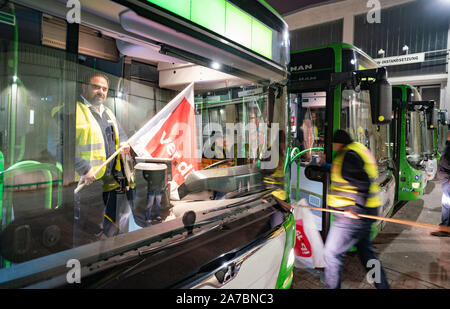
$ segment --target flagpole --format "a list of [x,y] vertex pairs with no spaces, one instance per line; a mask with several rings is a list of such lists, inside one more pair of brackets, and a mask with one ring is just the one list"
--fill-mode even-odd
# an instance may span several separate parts
[[[446,226],[436,225],[406,220],[397,219],[377,216],[361,214],[357,214],[360,218],[365,218],[390,222],[399,224],[436,230],[437,231],[441,231],[450,232],[450,227]],[[314,207],[305,205],[302,205],[297,203],[293,205],[290,204],[275,197],[276,200],[283,206],[288,209],[292,209],[294,207],[298,207],[308,209],[325,212],[334,213],[339,213],[343,214],[344,210],[338,210],[323,208]]]
[[[94,176],[105,166],[117,156],[122,150],[125,146],[122,146],[117,150],[101,165],[94,171]],[[74,190],[74,194],[76,194],[82,189],[83,189],[86,184],[87,183],[81,183],[83,184],[78,184],[77,188]]]

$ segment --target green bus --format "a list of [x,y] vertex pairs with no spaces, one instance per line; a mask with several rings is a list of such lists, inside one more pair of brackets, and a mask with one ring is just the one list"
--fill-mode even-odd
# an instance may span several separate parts
[[[333,155],[331,138],[336,130],[344,129],[357,141],[368,147],[375,157],[379,165],[379,182],[381,186],[382,206],[378,215],[387,216],[392,212],[395,199],[395,178],[392,171],[392,157],[389,149],[390,133],[389,124],[392,112],[391,89],[385,70],[377,65],[373,59],[356,47],[342,42],[315,48],[291,52],[290,80],[289,89],[291,108],[291,121],[293,140],[293,149],[297,148],[304,153],[291,166],[291,195],[293,200],[304,199],[310,207],[326,208],[326,201],[329,185],[329,174],[323,172],[317,165],[318,150],[323,149],[327,162],[332,162]],[[312,210],[315,220],[315,224],[325,240],[333,217],[326,212]],[[375,236],[381,228],[380,222],[375,222],[372,235]]]
[[417,89],[409,85],[395,85],[392,92],[393,100],[393,117],[392,134],[393,154],[397,181],[396,200],[401,201],[409,201],[419,199],[423,194],[428,182],[435,177],[437,169],[437,162],[434,136],[437,130],[435,116],[434,101],[422,101]]
[[[56,0],[42,1],[25,0],[10,2],[0,8],[0,63],[2,70],[0,77],[0,288],[290,288],[293,279],[295,230],[293,214],[286,206],[289,175],[283,172],[288,140],[288,94],[289,33],[286,22],[264,1],[208,0],[113,0],[84,1],[81,5],[68,5]],[[129,138],[154,116],[159,115],[185,87],[194,82],[191,106],[195,114],[199,155],[195,158],[198,169],[189,171],[183,184],[174,186],[172,174],[178,163],[174,158],[133,156],[125,167],[134,172],[136,188],[132,188],[125,177],[118,179],[122,185],[117,192],[117,203],[112,215],[103,214],[102,181],[98,180],[75,194],[76,106],[87,74],[107,75],[109,90],[104,105],[110,109]],[[165,172],[160,178],[164,185],[161,204],[161,222],[147,222],[145,215],[152,169]],[[90,220],[99,214],[101,220],[118,228],[118,234],[105,237]],[[230,157],[210,156],[205,150],[214,151],[225,146]],[[218,138],[226,136],[231,139],[219,145]],[[169,143],[167,151],[174,152],[175,143]]]

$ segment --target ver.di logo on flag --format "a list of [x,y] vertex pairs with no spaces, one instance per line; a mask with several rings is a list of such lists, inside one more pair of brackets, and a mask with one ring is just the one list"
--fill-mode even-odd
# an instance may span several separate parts
[[195,108],[194,107],[194,100],[193,83],[191,83],[156,115],[131,137],[128,142],[138,156],[157,158],[170,158],[172,161],[172,177],[178,186],[184,182],[189,173],[198,169],[198,159]]

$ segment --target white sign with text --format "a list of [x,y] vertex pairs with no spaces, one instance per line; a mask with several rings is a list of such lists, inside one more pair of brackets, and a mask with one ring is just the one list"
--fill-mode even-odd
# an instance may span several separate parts
[[418,53],[414,54],[411,54],[398,56],[381,58],[374,59],[377,64],[381,66],[387,66],[400,65],[424,62],[425,58],[425,53]]

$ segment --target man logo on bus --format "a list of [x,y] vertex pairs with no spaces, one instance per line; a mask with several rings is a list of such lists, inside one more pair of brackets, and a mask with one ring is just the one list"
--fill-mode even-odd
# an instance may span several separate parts
[[312,70],[313,68],[313,64],[308,64],[304,65],[292,66],[290,69],[291,72],[300,71]]

